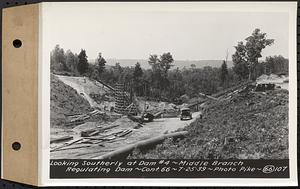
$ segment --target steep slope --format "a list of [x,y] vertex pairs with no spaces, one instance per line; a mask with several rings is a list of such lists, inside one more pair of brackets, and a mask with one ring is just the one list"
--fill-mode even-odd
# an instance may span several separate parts
[[56,77],[55,75],[51,74],[51,79],[50,77],[51,82],[50,87],[51,87],[50,102],[50,121],[51,127],[56,126],[60,126],[64,124],[66,119],[66,115],[70,114],[85,113],[86,113],[91,110],[91,107],[88,101],[86,100],[71,87],[65,84]]
[[108,94],[112,91],[109,88],[102,84],[96,81],[93,81],[86,77],[72,77],[68,76],[56,75],[63,83],[71,87],[75,90],[76,90],[78,94],[79,94],[88,101],[91,107],[100,107],[98,102],[95,101],[91,96],[91,94],[96,94],[101,96],[102,95]]
[[145,154],[136,151],[130,158],[139,158],[143,159],[154,158],[178,158],[187,159],[191,158],[198,159],[227,159],[231,158],[240,159],[279,159],[288,158],[288,91],[280,89],[261,93],[246,91],[232,95],[219,101],[209,101],[204,111],[203,119],[199,119],[186,128],[189,133],[186,138],[180,141],[173,141],[169,140],[158,146],[154,149]]

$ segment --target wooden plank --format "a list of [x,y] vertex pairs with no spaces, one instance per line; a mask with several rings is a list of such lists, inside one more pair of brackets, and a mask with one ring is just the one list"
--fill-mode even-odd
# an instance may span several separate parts
[[70,142],[63,145],[50,150],[50,152],[56,151],[67,146],[69,146],[78,142],[84,139],[82,138],[78,138],[80,139],[76,139],[72,141],[70,141]]
[[100,131],[99,130],[91,129],[93,130],[83,131],[81,133],[81,137],[89,137],[94,136],[100,133]]
[[53,143],[62,142],[70,140],[74,139],[73,138],[73,136],[64,136],[62,137],[61,137],[53,139],[50,140],[50,144]]
[[123,137],[127,135],[133,131],[131,130],[125,130],[125,131],[116,135],[118,137]]
[[102,131],[107,130],[112,128],[117,127],[120,125],[118,124],[114,124],[116,125],[111,125],[104,127],[99,127],[99,126],[97,127],[101,129],[98,130]]
[[90,144],[86,144],[88,145],[74,146],[70,146],[57,149],[55,151],[72,150],[74,149],[85,148],[93,146]]

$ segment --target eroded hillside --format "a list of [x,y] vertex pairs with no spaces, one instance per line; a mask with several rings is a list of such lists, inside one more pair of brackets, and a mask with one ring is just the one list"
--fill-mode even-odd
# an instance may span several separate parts
[[91,110],[91,107],[88,101],[79,94],[71,87],[65,84],[61,81],[55,75],[51,74],[51,86],[50,109],[51,115],[50,113],[50,118],[51,126],[60,126],[65,123],[66,119],[66,115],[73,114],[81,114],[86,113]]

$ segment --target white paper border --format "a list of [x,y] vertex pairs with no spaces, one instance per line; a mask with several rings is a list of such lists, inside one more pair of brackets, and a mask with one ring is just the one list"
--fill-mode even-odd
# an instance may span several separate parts
[[[44,186],[295,186],[298,184],[297,179],[297,70],[296,47],[296,36],[297,2],[205,2],[159,2],[119,3],[121,2],[113,3],[88,2],[66,3],[59,2],[51,3],[41,3],[40,19],[41,17],[40,26],[40,48],[39,77],[40,80],[39,85],[39,136],[39,185]],[[178,11],[182,10],[215,12],[219,11],[226,12],[246,12],[289,12],[289,88],[289,146],[290,168],[290,179],[242,179],[238,178],[234,179],[211,178],[183,179],[101,179],[49,179],[50,141],[50,62],[50,52],[52,49],[47,46],[47,41],[52,39],[46,36],[52,31],[47,26],[47,18],[42,14],[48,7],[59,6],[65,4],[69,6],[78,5],[87,5],[92,6],[101,4],[101,8],[112,9],[110,8],[121,9],[125,8],[130,9],[138,8],[136,9],[146,11],[153,9],[158,9],[172,11]]]

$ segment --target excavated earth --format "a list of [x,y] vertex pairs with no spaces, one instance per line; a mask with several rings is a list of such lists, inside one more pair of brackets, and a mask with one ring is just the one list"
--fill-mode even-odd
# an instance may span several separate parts
[[199,119],[185,128],[189,133],[184,140],[177,141],[167,140],[162,144],[144,154],[137,150],[128,158],[144,158],[148,159],[155,158],[168,158],[172,159],[177,158],[188,159],[190,158],[197,159],[281,159],[288,158],[288,91],[283,89],[275,89],[277,90],[262,92],[254,92],[246,90],[221,98],[217,101],[212,100],[206,103],[206,107],[203,113],[203,119]]
[[51,127],[63,126],[66,120],[66,116],[68,115],[75,114],[83,114],[88,112],[92,110],[92,109],[88,101],[79,94],[71,87],[65,84],[56,76],[52,74],[51,75],[51,80],[50,87],[51,85],[50,102],[50,121]]
[[[164,116],[163,118],[156,119],[152,122],[148,123],[140,124],[131,120],[125,116],[109,111],[102,107],[107,101],[107,108],[112,101],[108,98],[110,94],[101,84],[96,84],[87,78],[81,77],[72,77],[53,75],[52,73],[51,78],[51,129],[50,127],[51,135],[50,147],[51,151],[51,159],[58,159],[67,158],[71,159],[82,158],[84,159],[97,158],[107,153],[137,142],[159,136],[163,134],[173,132],[178,129],[182,129],[196,120],[201,112],[193,112],[193,119],[181,122],[179,116],[171,117]],[[165,110],[174,110],[177,114],[177,109],[173,109],[175,105],[166,103],[151,102],[147,103],[142,101],[141,106],[147,105],[148,111],[152,110],[156,113]],[[91,139],[82,137],[82,132],[88,130],[101,131],[92,137],[105,138],[103,139]],[[74,116],[86,116],[90,117],[77,124],[69,124],[75,119]],[[95,111],[100,111],[100,115],[96,118],[90,114]],[[125,131],[130,131],[124,136],[116,134]],[[117,126],[105,130],[101,129],[110,126]],[[69,138],[61,141],[55,141],[65,137]],[[94,98],[96,93],[100,98]]]

